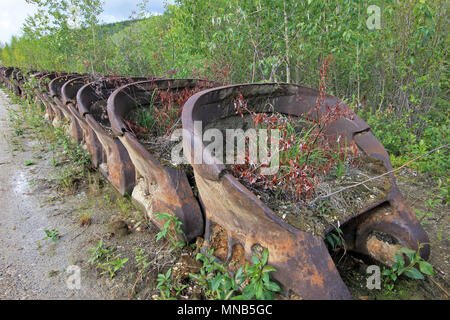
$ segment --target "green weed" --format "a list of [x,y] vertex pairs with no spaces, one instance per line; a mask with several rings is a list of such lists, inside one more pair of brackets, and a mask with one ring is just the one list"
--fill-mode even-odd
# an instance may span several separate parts
[[[388,268],[384,268],[381,275],[385,276],[384,281],[385,286],[389,290],[393,290],[395,286],[395,283],[400,276],[404,275],[412,279],[424,280],[424,275],[434,276],[433,266],[429,263],[423,260],[423,259],[420,255],[420,250],[424,246],[420,243],[417,251],[412,250],[408,248],[401,248],[395,256],[395,262],[390,269]],[[407,257],[408,261],[404,258],[403,254]]]

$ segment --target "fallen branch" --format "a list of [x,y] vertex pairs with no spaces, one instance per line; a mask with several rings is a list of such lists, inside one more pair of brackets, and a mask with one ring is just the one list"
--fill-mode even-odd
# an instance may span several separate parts
[[400,167],[397,168],[387,172],[383,174],[352,185],[341,189],[337,191],[327,195],[318,197],[309,203],[309,205],[312,205],[319,200],[322,200],[328,198],[345,191],[349,189],[354,188],[367,183],[381,178],[396,172],[408,166],[412,163],[433,153],[437,151],[446,148],[450,147],[450,143],[432,150],[426,153],[411,160]]

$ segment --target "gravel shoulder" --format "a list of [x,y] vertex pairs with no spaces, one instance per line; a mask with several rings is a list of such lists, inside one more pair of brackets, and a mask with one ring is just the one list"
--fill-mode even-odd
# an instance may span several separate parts
[[[133,209],[125,215],[117,200],[121,197],[96,174],[101,188],[101,192],[92,191],[90,185],[83,185],[73,195],[62,195],[55,187],[56,168],[51,164],[52,153],[44,142],[39,141],[27,129],[22,135],[16,135],[10,126],[7,108],[13,108],[4,90],[0,90],[0,284],[0,299],[87,299],[91,300],[120,299],[128,299],[136,280],[137,271],[134,248],[144,249],[151,257],[162,254],[161,244],[155,245],[156,228],[145,223],[140,224],[140,232],[136,232],[137,217],[143,214]],[[87,263],[89,256],[88,251],[94,247],[101,239],[109,246],[115,246],[123,258],[128,257],[129,261],[124,269],[113,279],[103,276]],[[154,276],[149,275],[148,280],[140,282],[135,291],[134,299],[149,299],[156,293]],[[70,266],[79,267],[81,272],[81,287],[78,291],[70,289],[66,282],[74,274]],[[121,218],[130,228],[124,237],[110,227],[113,218]],[[82,212],[91,214],[91,224],[87,227],[82,227],[79,222],[79,216]],[[46,238],[45,230],[57,229],[61,237],[55,242]],[[152,272],[157,273],[169,263],[173,263],[173,257],[165,257],[156,266]]]

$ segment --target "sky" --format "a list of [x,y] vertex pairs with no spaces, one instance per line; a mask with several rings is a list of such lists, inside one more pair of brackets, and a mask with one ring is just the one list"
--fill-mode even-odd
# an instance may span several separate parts
[[[0,43],[9,43],[11,38],[13,35],[17,36],[21,35],[21,27],[28,15],[33,15],[36,11],[35,6],[26,2],[25,0],[0,0]],[[130,17],[133,11],[135,11],[140,0],[104,0],[104,10],[100,18],[101,22],[105,23],[109,23],[126,20]],[[148,11],[153,13],[160,14],[164,12],[164,3],[169,3],[173,4],[175,0],[149,0],[147,7]]]

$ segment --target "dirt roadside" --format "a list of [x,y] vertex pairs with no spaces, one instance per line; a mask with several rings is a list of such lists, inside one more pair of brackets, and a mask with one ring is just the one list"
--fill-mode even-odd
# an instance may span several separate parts
[[[6,93],[0,90],[0,232],[0,299],[128,299],[136,279],[137,270],[134,249],[144,249],[153,258],[164,253],[160,243],[155,245],[156,228],[147,224],[140,224],[140,233],[136,229],[138,212],[133,210],[124,217],[121,206],[116,204],[119,196],[108,184],[104,183],[101,192],[93,192],[85,185],[73,195],[62,195],[54,188],[56,171],[51,162],[53,155],[46,144],[36,140],[31,131],[26,130],[20,135],[15,134],[9,123],[7,108],[12,108]],[[129,260],[124,269],[113,279],[101,275],[86,262],[89,258],[88,250],[92,249],[101,239],[109,246],[115,246],[123,259],[128,256]],[[134,298],[150,299],[155,292],[155,276],[150,274],[147,281],[141,281],[137,287]],[[81,270],[81,288],[77,290],[69,289],[66,283],[67,279],[75,273],[70,272],[69,266],[78,266]],[[122,217],[130,228],[126,236],[120,237],[112,228],[110,223],[113,217]],[[80,226],[79,215],[83,212],[91,214],[91,223],[88,228]],[[156,265],[153,272],[158,272],[173,261],[165,255]],[[61,237],[55,242],[46,238],[45,230],[57,229]]]

